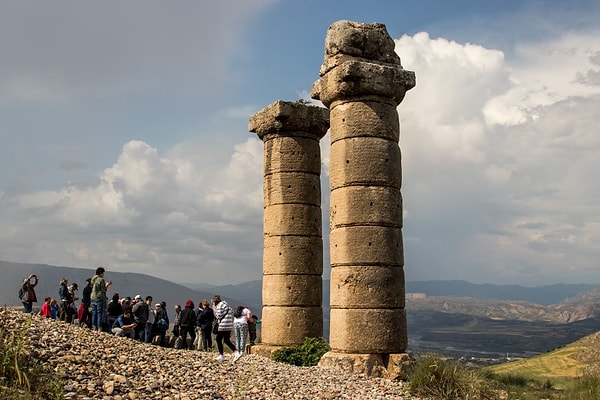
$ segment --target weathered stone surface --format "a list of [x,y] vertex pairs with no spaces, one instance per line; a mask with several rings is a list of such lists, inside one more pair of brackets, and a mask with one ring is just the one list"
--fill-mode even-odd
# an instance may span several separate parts
[[286,235],[295,235],[318,236],[322,235],[322,223],[321,207],[302,204],[282,204],[265,207],[264,220],[264,226],[263,228],[265,236]]
[[263,293],[263,306],[295,306],[318,307],[322,306],[322,275],[311,275],[303,274],[301,275],[264,275],[262,287]]
[[365,24],[349,21],[339,21],[331,25],[326,38],[326,53],[319,80],[312,86],[311,95],[331,109],[331,130],[330,175],[331,201],[330,207],[331,300],[330,343],[332,350],[325,359],[330,361],[333,368],[377,376],[388,374],[384,358],[391,354],[404,352],[407,343],[406,318],[404,307],[403,245],[402,240],[401,152],[398,143],[400,132],[396,107],[403,99],[406,91],[414,87],[416,82],[414,73],[403,69],[393,41],[382,24]]
[[331,192],[330,221],[332,229],[350,225],[379,225],[397,227],[402,228],[402,197],[400,189],[396,187],[386,186],[347,186],[336,189]]
[[330,346],[332,351],[341,353],[374,354],[402,353],[406,351],[407,345],[406,315],[404,309],[344,309],[332,308],[330,319]]
[[264,178],[263,190],[264,196],[264,203],[265,207],[270,205],[296,203],[299,204],[306,204],[320,206],[321,200],[320,175],[318,175],[301,172],[283,172],[267,175]]
[[321,236],[295,236],[288,235],[284,236],[265,236],[264,241],[263,264],[263,276],[275,274],[295,274],[322,275],[323,271],[323,242]]
[[383,226],[345,226],[331,231],[330,238],[330,257],[332,266],[365,266],[374,265],[395,266],[400,267],[404,265],[403,252],[402,232],[400,228]]
[[399,116],[396,108],[380,102],[364,101],[366,102],[351,102],[340,104],[331,110],[331,143],[347,138],[365,136],[376,137],[393,141],[397,143],[399,140]]
[[264,142],[264,174],[267,175],[279,172],[304,172],[316,175],[320,175],[321,167],[321,162],[319,142],[313,138],[295,137],[284,136],[286,137],[273,137]]
[[319,141],[329,128],[329,110],[298,103],[276,101],[250,118],[249,130],[257,133],[264,143],[264,205],[263,310],[263,340],[268,346],[300,345],[306,336],[323,336],[322,295],[322,226],[320,180],[321,167]]
[[414,359],[409,353],[392,354],[388,355],[380,354],[354,354],[338,353],[331,351],[323,356],[319,362],[320,367],[351,374],[392,379],[397,380],[406,380],[411,367],[414,363]]
[[262,312],[262,343],[275,346],[286,346],[302,344],[305,337],[323,337],[323,328],[322,307],[282,307],[264,306]]
[[407,90],[415,86],[415,77],[413,72],[404,70],[401,66],[384,65],[368,62],[352,60],[347,60],[330,70],[317,81],[313,85],[311,89],[311,97],[318,99],[325,105],[332,108],[341,103],[352,101],[376,101],[395,106],[401,103]]
[[[385,25],[380,23],[367,24],[345,20],[335,21],[327,30],[325,42],[325,57],[326,61],[332,60],[337,56],[349,56],[392,64],[400,64],[400,58],[395,52],[395,43],[388,33]],[[330,68],[321,69],[321,74],[324,74],[335,65],[330,65]]]
[[248,130],[257,134],[259,138],[263,139],[265,135],[272,134],[294,133],[292,136],[308,136],[313,138],[317,141],[323,137],[329,128],[329,110],[325,108],[309,105],[297,102],[289,102],[278,100],[251,116],[249,123]]
[[383,303],[388,307],[405,308],[405,284],[404,271],[402,267],[378,266],[351,266],[349,267],[335,267],[331,269],[330,292],[330,302],[332,308],[378,309]]
[[397,143],[388,140],[364,137],[357,137],[338,141],[331,145],[330,156],[330,185],[332,190],[342,187],[352,185],[401,187],[402,177],[400,165],[401,159],[400,149]]

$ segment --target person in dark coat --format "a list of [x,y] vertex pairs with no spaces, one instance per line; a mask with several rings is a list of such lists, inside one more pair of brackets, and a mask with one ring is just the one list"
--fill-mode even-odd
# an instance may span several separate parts
[[204,299],[201,304],[197,311],[196,316],[196,323],[200,331],[201,336],[200,341],[198,348],[202,348],[205,352],[212,348],[212,329],[213,323],[215,318],[213,309],[211,308],[208,300]]

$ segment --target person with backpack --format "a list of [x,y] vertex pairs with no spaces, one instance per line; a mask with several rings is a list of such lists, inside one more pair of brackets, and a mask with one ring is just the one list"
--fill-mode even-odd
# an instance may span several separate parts
[[23,279],[23,282],[18,294],[21,301],[23,305],[23,313],[32,313],[33,303],[38,301],[37,300],[36,294],[34,289],[37,285],[39,281],[37,275],[31,273],[28,277]]
[[196,324],[199,329],[200,337],[198,349],[202,348],[204,351],[208,351],[208,349],[212,349],[212,328],[215,317],[213,309],[210,306],[208,300],[204,299],[201,304],[197,311],[196,316]]
[[156,330],[160,336],[159,344],[162,348],[166,346],[166,333],[169,327],[169,319],[168,314],[166,309],[167,305],[165,301],[161,301],[161,303],[156,303],[155,318]]
[[233,315],[234,319],[234,328],[236,339],[236,347],[241,351],[239,352],[244,352],[249,331],[248,326],[248,321],[254,322],[251,311],[247,307],[243,305],[239,305]]

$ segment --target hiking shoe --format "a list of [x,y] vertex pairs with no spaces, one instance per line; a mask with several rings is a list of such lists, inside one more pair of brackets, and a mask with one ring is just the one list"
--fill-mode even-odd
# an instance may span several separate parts
[[219,361],[224,361],[225,359],[223,355],[220,355],[214,358],[216,359],[214,360]]
[[234,354],[234,356],[232,362],[234,363],[243,355],[238,351],[237,350]]

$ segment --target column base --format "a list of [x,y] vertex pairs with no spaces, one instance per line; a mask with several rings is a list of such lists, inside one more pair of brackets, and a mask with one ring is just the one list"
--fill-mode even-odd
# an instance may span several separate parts
[[269,345],[260,343],[253,346],[251,346],[250,353],[265,357],[271,359],[272,359],[272,355],[274,351],[281,349],[283,346]]
[[409,369],[415,360],[411,353],[379,354],[362,354],[340,353],[329,351],[323,355],[319,362],[319,367],[327,368],[346,373],[355,374],[362,374],[369,377],[376,377],[400,380],[407,380]]

